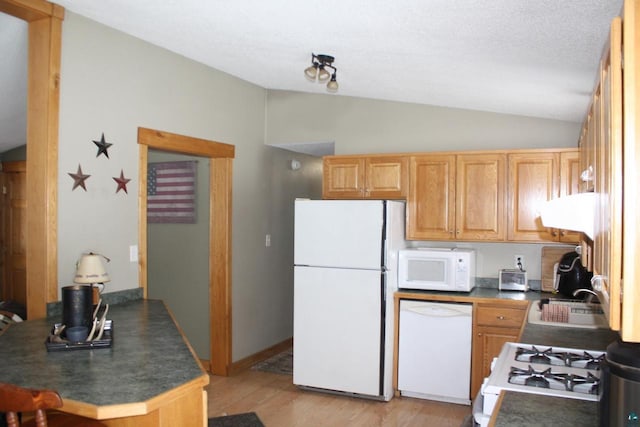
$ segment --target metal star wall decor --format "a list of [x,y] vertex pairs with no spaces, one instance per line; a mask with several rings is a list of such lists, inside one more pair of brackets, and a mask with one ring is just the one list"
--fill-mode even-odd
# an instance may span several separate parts
[[84,174],[83,174],[81,169],[81,165],[79,163],[78,168],[76,173],[68,173],[69,177],[70,175],[74,181],[72,191],[76,189],[78,187],[82,187],[86,192],[87,190],[85,185],[85,181],[92,175]]
[[127,188],[126,186],[129,181],[132,179],[128,179],[124,177],[123,170],[121,169],[120,177],[111,177],[116,181],[117,185],[116,193],[117,193],[121,190],[125,190],[123,191],[128,194]]
[[100,141],[93,140],[93,143],[98,147],[98,151],[96,157],[99,157],[100,154],[104,154],[108,159],[109,157],[107,149],[114,144],[110,143],[107,143],[105,140],[104,134],[103,132]]

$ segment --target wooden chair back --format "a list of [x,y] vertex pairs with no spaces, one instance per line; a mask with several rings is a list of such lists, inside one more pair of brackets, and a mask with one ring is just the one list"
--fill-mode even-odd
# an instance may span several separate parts
[[43,389],[44,390],[27,389],[12,384],[0,383],[0,413],[6,413],[7,427],[19,427],[21,424],[17,413],[35,413],[35,418],[26,421],[22,423],[22,427],[106,427],[106,424],[94,419],[84,417],[72,414],[64,413],[57,411],[47,414],[47,410],[63,407],[63,402],[60,396],[56,391]]
[[35,412],[35,421],[37,427],[47,427],[46,409],[50,409],[62,407],[62,399],[56,391],[48,390],[35,390],[23,388],[12,384],[0,383],[0,412],[5,412],[8,427],[19,427],[18,412]]

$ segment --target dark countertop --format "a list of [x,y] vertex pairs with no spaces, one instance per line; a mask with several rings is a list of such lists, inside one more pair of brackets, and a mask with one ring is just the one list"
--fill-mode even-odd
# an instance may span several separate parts
[[543,298],[548,298],[553,294],[532,290],[526,292],[514,291],[501,291],[496,287],[479,287],[477,286],[469,292],[430,291],[406,289],[399,289],[395,295],[400,298],[409,298],[413,297],[422,298],[442,298],[453,299],[461,301],[469,300],[470,301],[486,299],[511,300],[514,301],[534,301]]
[[98,406],[143,402],[191,381],[206,375],[199,364],[162,301],[152,300],[139,300],[110,306],[107,318],[112,320],[114,337],[112,347],[103,349],[47,352],[45,341],[54,323],[59,323],[61,319],[52,317],[12,324],[0,338],[0,381],[11,383],[30,388],[47,388],[57,390],[63,398]]

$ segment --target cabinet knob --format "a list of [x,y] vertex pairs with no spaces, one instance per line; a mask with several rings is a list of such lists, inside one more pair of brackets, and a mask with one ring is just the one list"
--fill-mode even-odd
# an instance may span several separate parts
[[598,292],[601,292],[603,287],[602,281],[602,276],[600,275],[594,275],[591,280],[591,284],[593,289]]
[[557,232],[555,229],[551,231],[551,235],[555,237],[557,236]]
[[561,230],[560,233],[561,236],[565,236],[566,235],[566,231],[565,230]]
[[582,182],[589,182],[594,180],[594,169],[592,165],[589,165],[587,169],[581,172],[580,178]]
[[456,234],[460,234],[460,229],[457,229],[456,232]]
[[499,315],[501,316],[497,316],[497,319],[500,320],[505,320],[505,316]]

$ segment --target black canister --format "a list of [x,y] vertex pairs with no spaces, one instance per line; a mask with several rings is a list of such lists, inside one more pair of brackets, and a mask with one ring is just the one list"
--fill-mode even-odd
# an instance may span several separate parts
[[600,426],[605,427],[621,426],[625,427],[640,426],[640,343],[630,343],[617,340],[608,346],[605,358],[601,365],[600,400],[599,412]]
[[92,319],[93,297],[92,287],[88,285],[74,285],[62,287],[62,308],[63,314],[62,323],[68,328],[75,326],[85,326],[90,329]]

